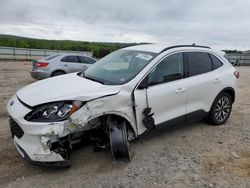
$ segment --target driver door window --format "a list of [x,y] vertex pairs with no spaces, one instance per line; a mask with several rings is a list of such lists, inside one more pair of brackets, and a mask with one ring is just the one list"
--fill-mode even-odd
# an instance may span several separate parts
[[156,85],[176,80],[183,78],[183,53],[179,53],[168,56],[164,59],[150,72],[148,76],[149,82],[149,86]]

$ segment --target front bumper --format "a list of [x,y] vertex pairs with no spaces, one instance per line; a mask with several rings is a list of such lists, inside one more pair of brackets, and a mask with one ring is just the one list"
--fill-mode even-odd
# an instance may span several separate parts
[[21,103],[15,95],[11,99],[7,107],[10,115],[10,127],[14,143],[18,151],[22,157],[31,162],[35,164],[40,164],[48,166],[63,167],[69,166],[69,162],[62,157],[62,155],[51,150],[49,143],[50,139],[55,138],[59,139],[61,134],[65,136],[64,126],[64,122],[48,123],[42,123],[30,122],[26,121],[23,117],[32,110],[28,108]]
[[53,162],[53,161],[48,162],[36,161],[32,160],[24,150],[19,146],[15,140],[13,140],[14,143],[16,148],[23,158],[27,161],[35,165],[51,167],[56,168],[64,168],[69,167],[72,165],[68,162],[70,161],[63,160],[65,161],[57,161]]

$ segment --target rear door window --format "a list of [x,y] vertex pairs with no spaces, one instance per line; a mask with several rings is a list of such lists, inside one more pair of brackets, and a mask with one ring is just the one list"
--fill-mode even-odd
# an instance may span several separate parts
[[212,66],[212,62],[211,59],[207,53],[201,52],[187,52],[184,54],[186,54],[188,62],[188,74],[189,76],[193,76],[209,72],[213,70]]
[[67,62],[78,63],[78,59],[77,56],[65,56],[64,59],[63,57],[61,61],[63,62]]

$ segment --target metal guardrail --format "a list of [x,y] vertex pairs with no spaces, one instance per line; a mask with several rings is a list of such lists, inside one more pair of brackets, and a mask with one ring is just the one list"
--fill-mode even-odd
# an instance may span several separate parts
[[84,55],[93,57],[93,52],[83,51],[75,51],[57,50],[39,49],[20,48],[10,47],[4,47],[0,46],[0,60],[25,60],[29,61],[34,59],[38,59],[43,57],[59,53],[66,53],[71,54],[71,53]]
[[[85,51],[76,51],[58,50],[40,49],[20,48],[10,47],[6,47],[0,46],[0,60],[23,60],[30,61],[34,59],[38,59],[43,57],[59,53],[66,53],[70,54],[72,53],[76,54],[80,54],[88,56],[93,57],[93,52]],[[227,53],[227,54],[229,61],[234,62],[238,61],[241,65],[250,65],[250,53]]]
[[250,54],[248,53],[227,53],[228,58],[230,62],[234,62],[238,61],[240,64],[241,65],[248,65],[249,67],[250,63]]

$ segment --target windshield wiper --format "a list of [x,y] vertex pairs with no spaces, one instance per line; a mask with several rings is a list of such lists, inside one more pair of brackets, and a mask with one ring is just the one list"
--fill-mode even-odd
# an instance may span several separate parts
[[83,74],[83,77],[96,82],[103,84],[105,84],[103,81],[95,79],[96,78],[87,77],[87,76]]

